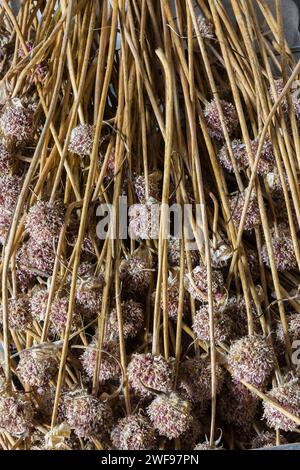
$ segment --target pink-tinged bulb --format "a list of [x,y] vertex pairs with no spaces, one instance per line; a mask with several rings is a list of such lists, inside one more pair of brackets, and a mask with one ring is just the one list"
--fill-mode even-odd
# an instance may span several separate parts
[[[34,82],[34,78],[37,77],[37,78],[40,82],[44,82],[46,78],[48,71],[48,66],[47,62],[43,61],[44,62],[37,63],[34,68],[30,70],[30,74],[31,74],[30,78],[30,82]],[[32,42],[28,41],[26,44],[29,54],[33,51],[34,46]],[[23,48],[21,47],[18,51],[18,56],[19,58],[24,59],[25,57],[25,53]]]
[[223,390],[218,399],[218,410],[222,419],[226,424],[235,426],[236,427],[243,426],[248,427],[253,421],[257,411],[258,401],[243,384],[233,382],[227,377]]
[[[32,41],[26,41],[26,47],[28,51],[28,53],[30,53],[32,52],[34,47]],[[22,47],[18,49],[18,57],[22,59],[24,59],[26,56],[26,54],[23,48],[24,47]]]
[[[8,302],[8,318],[9,328],[15,330],[20,331],[24,331],[31,325],[32,319],[30,311],[29,301],[27,295],[22,295],[15,299],[10,299]],[[0,310],[0,324],[3,320],[3,309],[1,305]]]
[[133,256],[129,258],[122,260],[119,267],[120,271],[120,277],[122,284],[122,290],[125,294],[132,295],[145,295],[150,287],[152,273],[151,268],[145,259],[138,256]]
[[[278,168],[274,165],[267,174],[265,180],[268,187],[274,198],[274,199],[278,199],[283,196],[283,191],[282,182],[279,173]],[[286,189],[289,191],[291,190],[288,177],[285,171],[283,169],[283,178]],[[286,213],[286,205],[284,201],[284,205],[283,209]],[[285,220],[286,222],[287,220],[287,216],[286,214]],[[293,209],[293,204],[292,206],[292,211]]]
[[[261,151],[259,161],[257,167],[257,174],[263,176],[267,175],[268,173],[272,171],[275,165],[275,160],[272,143],[270,140],[266,140],[263,145]],[[240,172],[251,167],[249,155],[245,144],[240,139],[234,139],[231,143],[232,151],[237,171]],[[226,142],[218,153],[218,157],[221,164],[227,171],[233,173],[234,168]],[[253,160],[252,161],[254,162],[258,148],[259,143],[257,139],[250,142]]]
[[[275,94],[273,91],[271,87],[270,88],[269,90],[273,105],[282,92],[284,88],[284,83],[282,78],[279,79],[275,80],[274,81]],[[288,105],[286,97],[285,99],[284,97],[281,101],[280,107],[282,108],[284,112],[287,112],[288,110]]]
[[[251,449],[268,448],[270,448],[276,446],[276,434],[273,430],[273,432],[267,431],[263,431],[252,439],[251,442]],[[288,442],[285,437],[281,436],[280,437],[280,444],[283,445],[288,443]]]
[[78,310],[81,314],[84,320],[88,322],[96,318],[100,314],[102,301],[102,297],[103,287],[104,281],[101,275],[99,276],[90,276],[88,275],[81,278],[77,283],[75,295],[76,306]]
[[[84,261],[79,264],[78,271],[77,276],[78,274],[77,286],[78,288],[85,287],[86,283],[89,287],[89,288],[93,286],[95,281],[96,284],[100,283],[101,280],[100,275],[98,279],[94,275],[95,269],[95,265],[94,265],[89,261]],[[68,287],[70,287],[72,280],[72,270],[67,273],[66,279],[66,283]]]
[[[180,266],[181,252],[181,239],[173,237],[168,238],[168,261],[170,265],[175,267]],[[190,257],[192,268],[195,268],[199,262],[199,254],[197,250],[186,250],[186,244],[184,244],[184,252],[183,254],[185,258],[185,266],[188,266],[188,262],[187,259],[189,254]]]
[[205,39],[214,39],[215,37],[214,31],[214,27],[212,23],[202,15],[199,15],[197,18],[197,23],[199,28],[200,36]]
[[[50,317],[51,321],[51,325],[50,328],[52,333],[58,335],[62,333],[66,327],[67,319],[69,304],[69,296],[57,296],[53,302],[51,308],[51,313]],[[80,327],[80,316],[75,307],[72,316],[72,323],[71,328],[73,332]]]
[[0,140],[0,172],[1,174],[5,174],[9,173],[12,169],[13,165],[13,157],[4,142]]
[[[268,397],[298,418],[300,418],[300,388],[298,382],[294,380],[274,388],[270,392],[266,393]],[[263,416],[270,428],[276,429],[280,429],[284,431],[296,431],[299,425],[271,405],[271,403],[264,401],[263,404],[264,412]]]
[[154,429],[148,418],[140,415],[130,415],[119,420],[116,426],[112,429],[111,436],[112,443],[117,450],[152,450],[156,448],[156,438]]
[[20,177],[13,175],[0,175],[0,208],[10,213],[12,213],[15,207],[21,188],[22,180]]
[[[244,163],[245,159],[245,154],[247,153],[245,144],[241,140],[235,139],[231,142],[232,151],[234,158],[237,171],[240,172],[245,169]],[[221,164],[228,172],[233,173],[234,169],[228,149],[226,142],[218,153],[218,158]]]
[[[177,278],[173,278],[168,280],[167,297],[167,312],[170,319],[177,321],[178,315],[179,302],[180,290]],[[188,296],[186,292],[184,292],[183,304],[182,317],[186,316],[189,306],[189,301]],[[160,303],[162,313],[164,309],[164,302],[163,295],[162,293]],[[152,302],[154,306],[156,292],[152,293]]]
[[36,282],[36,278],[35,275],[21,268],[20,268],[17,263],[16,270],[16,275],[18,288],[22,293],[26,293],[27,292],[33,287],[35,282]]
[[[273,146],[271,140],[266,140],[263,144],[258,163],[257,168],[257,174],[263,176],[267,175],[274,168],[275,164],[275,159],[273,151]],[[251,141],[251,145],[253,157],[253,162],[254,162],[256,155],[258,149],[259,143],[258,139]],[[251,168],[250,161],[248,154],[245,151],[243,162],[245,166]]]
[[[214,311],[214,336],[216,344],[224,343],[228,343],[231,339],[233,334],[234,326],[233,322],[230,316],[223,312]],[[207,307],[203,305],[197,312],[194,320],[193,329],[198,338],[203,341],[208,342],[210,341],[210,333],[209,312]]]
[[22,181],[20,177],[4,174],[0,178],[0,243],[4,244],[8,233],[13,215],[14,210],[21,190],[21,185]]
[[50,380],[54,378],[58,370],[58,363],[55,357],[48,353],[44,351],[40,350],[32,349],[34,350],[28,350],[21,353],[19,363],[17,367],[17,373],[20,379],[27,384],[33,387],[44,387]]
[[228,362],[233,379],[237,381],[245,381],[259,388],[263,388],[267,383],[274,369],[274,361],[275,361],[273,349],[269,342],[261,336],[254,335],[252,336],[246,336],[234,342],[231,346],[228,355]]
[[[132,300],[128,300],[121,303],[121,311],[123,323],[123,334],[125,339],[129,338],[133,338],[139,333],[143,326],[144,322],[144,311],[142,305]],[[117,310],[115,307],[111,312],[108,320],[107,327],[107,335],[110,339],[115,340],[119,338],[119,332]]]
[[[189,293],[194,300],[204,301],[208,301],[207,271],[205,266],[201,265],[194,268],[192,272],[185,275],[184,280],[184,284],[185,288]],[[212,294],[213,300],[216,305],[223,303],[226,296],[226,292],[224,284],[224,280],[221,270],[212,269]]]
[[129,385],[136,394],[143,397],[150,397],[156,394],[154,392],[162,392],[167,393],[172,390],[174,383],[174,369],[171,362],[166,360],[161,356],[155,356],[150,353],[142,354],[137,353],[132,355],[131,361],[129,362],[127,370]]
[[53,242],[57,242],[64,222],[64,207],[62,201],[59,201],[52,203],[48,201],[39,201],[30,208],[26,217],[25,226],[26,232],[36,244],[41,245],[48,244],[53,246]]
[[54,266],[55,258],[55,254],[53,246],[46,244],[37,244],[34,240],[30,239],[28,241],[22,244],[17,253],[17,261],[19,269],[29,274],[37,276],[47,277],[52,274]]
[[18,393],[11,396],[0,396],[0,430],[4,431],[17,438],[26,438],[30,433],[33,428],[34,409],[28,398],[26,398],[24,394]]
[[[83,238],[81,245],[81,255],[83,259],[80,264],[82,265],[87,264],[89,259],[93,259],[96,254],[95,251],[94,245],[92,241],[90,234],[86,234]],[[78,238],[78,228],[80,228],[76,225],[70,229],[70,233],[67,233],[67,245],[72,249],[74,249],[76,243]],[[95,266],[91,265],[91,270],[93,273]],[[92,232],[94,236],[94,229]],[[90,271],[88,270],[87,270],[86,274]]]
[[[105,382],[109,380],[113,380],[118,378],[121,373],[119,362],[120,362],[120,355],[119,344],[116,342],[108,342],[104,341],[101,352],[101,361],[99,378],[100,382]],[[91,379],[93,378],[95,372],[97,353],[97,341],[95,337],[90,344],[86,348],[80,359],[82,364],[83,370],[87,376]]]
[[[206,401],[207,400],[211,400],[211,365],[209,361],[201,358],[189,359],[182,362],[179,369],[178,384],[178,393],[193,404]],[[215,392],[220,393],[224,380],[224,371],[221,366],[217,364],[216,367],[217,388]]]
[[161,172],[157,171],[152,173],[148,176],[148,197],[146,197],[146,181],[143,175],[136,176],[133,181],[134,188],[138,201],[142,204],[146,203],[146,200],[151,197],[156,200],[160,200],[161,196],[161,181],[162,177]]
[[95,130],[94,126],[86,124],[80,124],[72,130],[69,144],[68,149],[71,152],[76,154],[80,156],[86,156],[90,155],[92,151],[94,138]]
[[[228,299],[224,312],[231,319],[232,327],[232,339],[237,339],[247,335],[248,333],[248,324],[246,304],[244,298],[240,297],[233,296]],[[252,301],[250,307],[251,312],[253,321],[254,331],[255,333],[259,334],[261,330],[260,323],[255,305]]]
[[137,240],[146,240],[157,239],[159,236],[159,234],[160,205],[156,199],[151,198],[144,204],[135,204],[130,207],[128,212],[129,218],[129,234],[132,239]]
[[[293,243],[292,238],[286,233],[282,233],[279,235],[273,235],[272,238],[273,260],[274,259],[277,270],[282,272],[292,270],[297,268],[297,263]],[[266,245],[263,245],[261,253],[262,259],[266,266],[270,267],[270,263],[267,249]]]
[[0,244],[3,245],[4,245],[8,234],[12,218],[12,214],[7,211],[3,210],[0,206]]
[[[204,112],[204,116],[206,120],[207,127],[209,135],[213,138],[220,140],[224,140],[224,136],[221,123],[219,112],[217,107],[216,100],[211,100],[206,106]],[[237,112],[235,106],[231,103],[221,99],[221,105],[224,117],[225,126],[230,136],[237,127],[239,123]]]
[[[292,313],[287,317],[288,331],[290,337],[291,343],[294,341],[300,340],[300,314],[298,313]],[[276,336],[279,342],[284,345],[285,341],[284,333],[283,328],[281,323],[278,323],[277,329],[276,332]]]
[[184,400],[177,394],[172,392],[168,395],[160,395],[155,398],[149,406],[147,410],[148,414],[153,425],[160,435],[168,438],[169,439],[175,439],[181,436],[190,426],[192,422],[191,409],[191,405],[188,401]]
[[23,103],[17,97],[8,103],[5,106],[0,117],[0,132],[5,140],[9,143],[20,144],[25,144],[31,139],[33,132],[33,120],[34,114],[32,109],[28,107],[25,107]]
[[[299,90],[299,86],[296,80],[292,85],[290,89],[290,94],[291,102],[295,112],[296,116],[296,118],[299,118],[300,114],[300,107]],[[277,100],[279,96],[282,92],[284,88],[284,82],[282,78],[281,78],[274,81],[275,89],[275,95],[273,92],[270,87],[270,93],[272,100],[273,103]],[[288,113],[288,103],[286,98],[283,98],[280,105],[284,113]]]
[[67,393],[63,396],[63,409],[66,421],[77,436],[81,438],[89,438],[98,435],[106,436],[110,430],[112,419],[112,413],[108,404],[93,396],[88,394],[86,390],[82,389],[78,389]]
[[40,81],[42,83],[45,81],[49,70],[48,65],[46,62],[41,62],[36,65],[35,70],[33,75],[33,79],[36,76],[39,82]]
[[[243,227],[245,231],[250,231],[261,223],[258,202],[256,196],[254,192],[252,192],[249,203],[247,208],[245,222]],[[235,226],[237,230],[240,223],[244,205],[245,203],[246,191],[242,192],[231,197],[230,202],[230,206],[231,216]]]
[[29,301],[31,315],[34,321],[43,322],[45,318],[48,299],[48,292],[47,288],[41,285],[36,285],[33,289],[30,294]]
[[195,451],[213,451],[226,450],[222,447],[211,447],[209,443],[208,442],[204,442],[202,443],[198,443],[194,448]]

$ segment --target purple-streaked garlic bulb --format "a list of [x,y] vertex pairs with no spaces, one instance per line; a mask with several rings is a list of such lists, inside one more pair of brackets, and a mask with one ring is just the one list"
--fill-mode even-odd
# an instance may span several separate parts
[[174,369],[170,361],[169,362],[161,356],[155,356],[150,353],[143,354],[135,353],[132,357],[127,369],[129,385],[135,393],[143,397],[148,397],[152,396],[157,392],[162,392],[167,393],[172,390],[174,382]]
[[[64,330],[66,326],[67,322],[67,318],[69,306],[69,296],[65,295],[57,295],[53,302],[51,306],[51,315],[50,313],[51,324],[50,329],[52,333],[57,335],[61,334]],[[73,311],[71,328],[74,332],[80,325],[80,316],[78,311],[75,306]]]
[[17,253],[17,263],[20,270],[27,274],[36,276],[47,277],[51,275],[53,271],[55,259],[55,254],[54,247],[50,245],[46,244],[41,245],[36,243],[34,240],[30,239],[28,241],[23,243],[20,247]]
[[[300,387],[297,381],[293,380],[289,382],[274,388],[270,392],[266,393],[268,397],[298,418],[300,418]],[[269,401],[263,401],[264,412],[263,417],[265,418],[268,426],[274,429],[280,429],[284,431],[294,431],[298,428],[298,424],[293,420],[285,415],[274,407]]]
[[145,176],[141,175],[135,177],[133,181],[134,188],[138,201],[142,204],[146,203],[146,200],[151,197],[158,201],[161,196],[161,179],[162,177],[160,171],[156,171],[148,175],[148,197],[146,197],[146,181]]
[[46,244],[51,245],[55,242],[57,242],[64,222],[64,209],[62,201],[57,201],[53,203],[49,201],[41,201],[43,200],[37,202],[30,208],[26,217],[25,226],[26,234],[27,232],[33,241],[38,245],[42,245]]
[[[176,267],[180,266],[181,252],[181,238],[170,237],[168,240],[168,261],[171,266]],[[199,262],[199,254],[197,250],[187,250],[186,244],[185,242],[184,247],[185,266],[188,266],[188,262],[187,260],[188,256],[190,257],[192,268],[195,268]]]
[[102,296],[104,281],[102,275],[96,276],[91,276],[87,275],[78,280],[75,295],[76,308],[80,312],[82,316],[85,321],[90,321],[96,318],[100,315],[102,300]]
[[[216,344],[227,343],[231,340],[233,333],[234,328],[234,324],[230,316],[223,312],[214,311],[214,336]],[[203,306],[197,311],[195,316],[193,325],[193,329],[198,339],[205,342],[210,342],[210,332],[209,311],[207,306]]]
[[24,105],[20,99],[14,98],[6,104],[2,110],[0,117],[0,133],[6,142],[17,145],[22,144],[26,144],[31,139],[33,132],[33,126],[34,112],[32,108]]
[[[288,326],[288,331],[290,338],[291,342],[295,341],[300,340],[300,314],[295,312],[291,314],[286,318]],[[281,323],[278,323],[278,325],[276,331],[276,337],[280,344],[284,345],[285,341],[285,337],[283,328]]]
[[[8,318],[9,328],[19,331],[24,331],[32,324],[32,319],[30,310],[29,301],[27,295],[21,295],[20,297],[14,298],[9,299],[8,304]],[[3,308],[1,305],[0,310],[0,324],[3,320]]]
[[4,395],[0,396],[0,430],[4,431],[17,438],[24,438],[28,436],[33,428],[34,409],[28,397],[21,393],[16,393],[12,395]]
[[4,244],[7,235],[9,230],[13,215],[14,210],[21,190],[21,186],[22,180],[17,176],[6,174],[0,175],[0,243]]
[[232,343],[228,355],[228,362],[232,376],[235,381],[245,381],[259,388],[263,388],[266,384],[272,373],[275,365],[273,349],[268,340],[259,335],[254,335],[250,336],[246,336]]
[[54,378],[58,370],[58,363],[55,357],[50,353],[42,350],[36,349],[22,351],[20,355],[20,360],[17,369],[18,376],[22,379],[21,380],[33,387],[37,387],[37,388],[45,386],[50,380]]
[[[142,305],[138,303],[133,300],[130,300],[121,302],[121,312],[123,323],[123,334],[125,339],[129,338],[133,338],[139,333],[143,326],[144,322],[144,311]],[[111,312],[108,319],[107,328],[107,334],[110,339],[118,339],[119,335],[118,319],[117,310],[115,307]]]
[[[200,358],[194,358],[192,359],[188,359],[182,362],[179,368],[178,385],[177,385],[179,394],[194,404],[207,400],[211,400],[211,366],[210,361]],[[218,363],[216,366],[217,393],[220,393],[224,380],[224,370]]]
[[145,295],[150,287],[151,281],[152,272],[151,267],[144,258],[137,255],[134,255],[130,257],[121,261],[119,269],[120,269],[120,277],[122,284],[122,289],[126,294],[133,295]]
[[[104,341],[101,352],[101,361],[99,379],[101,382],[105,382],[109,380],[115,379],[119,377],[121,372],[120,367],[120,354],[119,343],[111,341],[108,342]],[[97,350],[97,341],[95,337],[91,342],[86,348],[80,359],[82,364],[83,370],[89,379],[92,379],[94,375],[96,366]]]
[[[291,270],[296,269],[297,265],[293,242],[291,237],[288,233],[284,232],[279,235],[273,234],[272,236],[272,240],[273,258],[277,269],[282,272]],[[266,266],[270,267],[270,262],[266,245],[263,245],[261,253],[262,259]]]
[[157,239],[159,235],[160,204],[156,199],[150,198],[143,204],[135,204],[130,206],[128,214],[129,214],[129,234],[131,239],[138,240],[148,240]]
[[111,409],[107,403],[91,395],[85,389],[76,389],[76,390],[68,392],[63,396],[63,411],[67,422],[77,436],[83,438],[89,438],[100,434],[105,436],[110,432],[112,417]]
[[4,174],[10,173],[12,169],[13,165],[13,156],[5,144],[1,139],[0,141],[0,171],[1,175]]
[[[208,301],[207,270],[205,266],[201,265],[194,268],[192,272],[185,275],[184,280],[184,284],[186,289],[193,298],[200,301]],[[224,302],[226,296],[226,292],[224,284],[224,280],[221,270],[212,269],[212,290],[213,302],[218,305]]]
[[[224,136],[219,113],[215,99],[206,104],[204,112],[204,117],[205,117],[208,130],[210,136],[218,140],[224,140]],[[231,103],[221,99],[221,105],[224,117],[225,126],[229,135],[231,135],[237,127],[239,123],[237,112],[235,106]]]
[[173,439],[177,438],[181,435],[188,429],[192,422],[191,409],[191,405],[188,401],[184,400],[176,393],[173,392],[168,395],[162,394],[157,396],[148,407],[147,412],[154,427],[161,436],[165,436],[169,439]]
[[117,424],[112,430],[111,437],[114,447],[118,450],[153,450],[156,446],[156,437],[154,428],[147,417],[140,415],[130,415],[119,420]]
[[[246,147],[244,143],[241,140],[235,139],[231,143],[232,151],[234,158],[236,168],[239,172],[245,169],[244,162],[245,161]],[[221,164],[227,171],[231,173],[235,170],[228,150],[227,144],[225,143],[218,153],[218,158]]]
[[48,296],[48,291],[46,287],[41,285],[36,285],[32,290],[30,294],[29,301],[31,315],[33,319],[39,322],[43,321],[45,317],[49,294]]
[[[254,192],[252,192],[249,203],[247,208],[245,222],[243,227],[245,231],[249,231],[261,224],[259,208],[257,198]],[[246,193],[245,190],[243,193],[239,193],[231,197],[230,202],[230,206],[231,216],[235,226],[237,230],[240,223],[244,205],[245,205]]]
[[72,130],[68,148],[69,151],[76,154],[80,156],[88,156],[92,152],[95,130],[94,126],[87,124],[80,124]]
[[[199,29],[200,34],[202,38],[210,40],[215,38],[214,29],[213,23],[200,14],[197,18],[197,22]],[[196,30],[195,33],[196,35]]]

